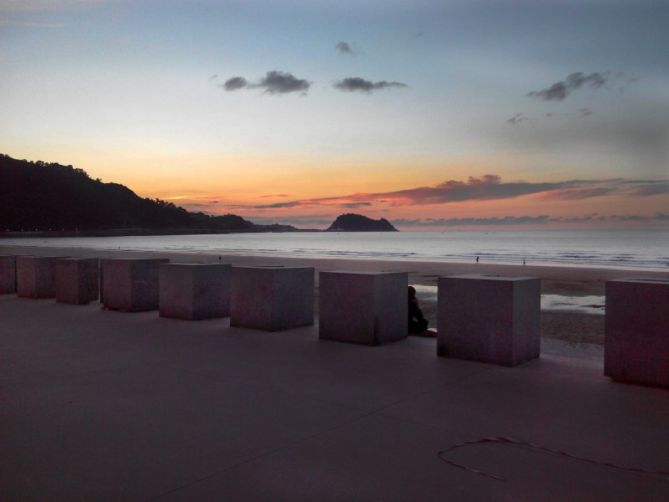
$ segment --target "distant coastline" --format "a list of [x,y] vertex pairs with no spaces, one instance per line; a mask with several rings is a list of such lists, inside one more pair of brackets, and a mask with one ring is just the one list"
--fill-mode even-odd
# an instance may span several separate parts
[[[26,231],[0,231],[0,239],[17,238],[49,238],[72,237],[113,237],[136,236],[159,236],[182,235],[205,235],[228,234],[269,233],[312,232],[323,232],[326,230],[316,229],[301,229],[293,227],[289,229],[280,228],[276,229],[271,229],[272,225],[257,225],[256,228],[245,230],[241,229],[231,230],[200,228],[176,228],[172,229],[158,228],[130,228],[108,229],[88,229],[80,231],[72,230],[64,230],[58,231],[48,230]],[[277,227],[285,227],[282,225],[277,225]]]
[[[224,234],[255,233],[314,232],[325,231],[318,229],[302,229],[286,224],[258,224],[234,214],[212,214],[190,211],[164,200],[141,197],[124,185],[91,178],[83,169],[41,161],[34,162],[16,159],[0,153],[0,237],[20,238],[25,237],[99,237]],[[328,231],[397,231],[386,219],[374,220],[362,215],[349,213],[337,216]]]

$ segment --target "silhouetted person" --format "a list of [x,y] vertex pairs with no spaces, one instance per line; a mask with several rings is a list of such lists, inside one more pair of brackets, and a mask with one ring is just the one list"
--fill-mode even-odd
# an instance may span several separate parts
[[408,286],[408,306],[409,328],[409,333],[427,336],[430,332],[427,331],[428,326],[428,322],[424,317],[422,311],[419,307],[418,301],[416,297],[416,289],[412,286]]
[[478,265],[479,262],[479,255],[478,257],[477,255],[475,260]]

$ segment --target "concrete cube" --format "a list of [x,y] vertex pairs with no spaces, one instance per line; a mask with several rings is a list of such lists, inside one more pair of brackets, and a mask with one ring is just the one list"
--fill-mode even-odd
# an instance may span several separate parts
[[169,259],[152,259],[132,258],[130,259],[103,259],[101,269],[102,283],[101,298],[104,308],[129,312],[138,311],[156,310],[159,306],[159,268],[162,263],[168,263]]
[[62,303],[80,305],[87,304],[98,299],[99,293],[99,260],[96,258],[66,258],[57,260],[56,265],[55,277],[56,285],[56,301]]
[[437,355],[509,366],[514,366],[538,357],[540,352],[540,297],[541,279],[522,277],[506,277],[490,275],[470,274],[438,278],[438,330]]
[[394,272],[358,272],[335,271],[319,273],[319,335],[320,339],[370,345],[375,345],[402,339],[408,337],[408,273]]
[[231,309],[231,326],[237,326],[272,331],[282,330],[301,326],[312,325],[314,318],[314,269],[309,267],[232,267]]
[[12,255],[0,255],[0,294],[7,294],[16,293],[16,257]]
[[58,257],[28,256],[18,256],[16,260],[17,278],[17,292],[19,297],[34,298],[51,298],[55,297],[55,265]]
[[618,381],[656,386],[669,387],[669,279],[628,279],[607,281],[606,286],[605,351],[604,374]]
[[162,317],[192,320],[226,317],[230,315],[230,300],[231,266],[226,264],[170,264],[161,264],[160,273],[159,311]]

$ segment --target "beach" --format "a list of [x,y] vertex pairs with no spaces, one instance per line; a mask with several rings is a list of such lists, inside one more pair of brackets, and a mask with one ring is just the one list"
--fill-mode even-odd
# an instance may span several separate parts
[[3,294],[0,299],[0,492],[3,500],[189,501],[194,500],[474,500],[481,501],[556,500],[665,500],[669,497],[667,431],[669,404],[667,389],[617,383],[603,375],[603,360],[556,355],[544,337],[541,356],[517,368],[436,356],[434,339],[415,337],[374,347],[319,340],[317,325],[273,332],[231,326],[227,318],[193,322],[159,317],[156,311],[125,313],[102,309],[96,302],[81,307]]
[[[557,308],[543,301],[541,331],[544,348],[569,355],[583,355],[600,358],[604,337],[604,302],[605,284],[607,280],[625,278],[660,278],[669,279],[669,272],[556,266],[516,265],[477,263],[451,263],[420,261],[299,257],[269,256],[247,256],[235,254],[213,254],[205,252],[141,251],[84,248],[78,247],[18,246],[0,246],[0,254],[24,254],[107,258],[118,257],[163,257],[175,262],[190,263],[228,263],[234,266],[278,265],[289,266],[309,266],[318,271],[346,270],[353,271],[399,271],[409,273],[409,284],[417,285],[417,295],[422,309],[431,326],[437,328],[437,279],[441,276],[475,273],[517,277],[536,277],[542,279],[542,295],[544,299],[558,298],[567,305]],[[586,299],[585,306],[581,300]]]

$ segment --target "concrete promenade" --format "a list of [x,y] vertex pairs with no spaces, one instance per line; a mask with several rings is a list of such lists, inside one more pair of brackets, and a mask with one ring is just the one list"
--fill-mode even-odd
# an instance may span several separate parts
[[[157,312],[125,313],[101,310],[98,303],[75,306],[0,295],[0,501],[48,500],[269,500],[530,500],[669,500],[669,390],[616,383],[603,376],[603,362],[544,354],[538,359],[514,368],[436,357],[435,339],[413,338],[373,348],[318,340],[318,325],[274,333],[230,327],[228,318],[193,322],[160,318]],[[516,441],[478,442],[453,448],[460,443],[493,437]]]

